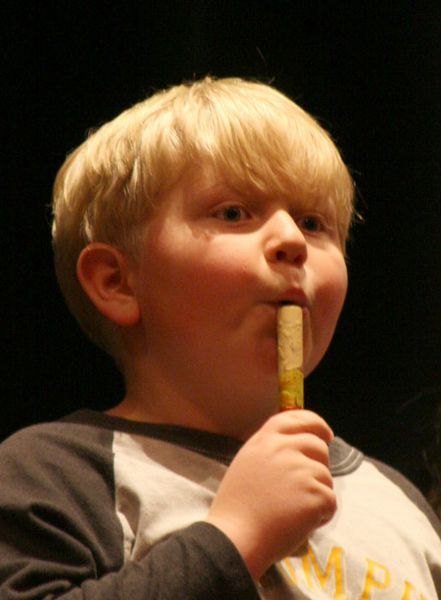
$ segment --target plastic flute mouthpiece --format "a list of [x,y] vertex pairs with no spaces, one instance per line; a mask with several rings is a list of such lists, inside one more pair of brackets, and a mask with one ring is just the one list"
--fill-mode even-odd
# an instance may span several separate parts
[[293,305],[286,305],[279,308],[277,316],[278,360],[279,402],[279,407],[281,411],[304,408],[303,361],[303,316],[301,307]]

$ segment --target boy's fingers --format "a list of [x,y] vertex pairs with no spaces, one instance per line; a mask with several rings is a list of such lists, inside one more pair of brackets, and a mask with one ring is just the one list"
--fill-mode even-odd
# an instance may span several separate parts
[[329,469],[329,450],[327,442],[308,432],[309,433],[301,433],[296,435],[296,448],[301,448],[303,454],[310,459],[320,463]]
[[310,433],[315,435],[322,439],[328,445],[334,438],[333,431],[323,418],[311,411],[303,410],[293,410],[280,413],[270,418],[266,425],[280,433],[287,434],[306,433]]

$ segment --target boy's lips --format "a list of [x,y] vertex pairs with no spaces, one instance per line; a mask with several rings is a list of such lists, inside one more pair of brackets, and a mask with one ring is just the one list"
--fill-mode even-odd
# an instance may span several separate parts
[[308,298],[302,290],[296,289],[292,289],[279,294],[271,302],[277,306],[290,305],[295,305],[299,306],[303,308],[308,308],[309,304]]

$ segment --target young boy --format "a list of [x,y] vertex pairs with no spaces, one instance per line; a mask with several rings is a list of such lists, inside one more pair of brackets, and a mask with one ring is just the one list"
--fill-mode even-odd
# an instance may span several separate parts
[[87,334],[112,355],[125,377],[126,395],[120,404],[105,414],[82,410],[55,423],[38,425],[16,433],[0,449],[0,598],[174,599],[319,598],[434,600],[441,592],[441,546],[439,524],[419,493],[395,472],[367,458],[335,437],[321,417],[307,410],[278,412],[276,315],[281,304],[301,305],[304,319],[304,374],[313,371],[330,343],[346,292],[345,244],[353,212],[353,185],[349,174],[329,136],[309,115],[280,93],[265,85],[234,79],[206,79],[158,93],[103,126],[67,159],[55,182],[53,235],[57,275],[69,306]]

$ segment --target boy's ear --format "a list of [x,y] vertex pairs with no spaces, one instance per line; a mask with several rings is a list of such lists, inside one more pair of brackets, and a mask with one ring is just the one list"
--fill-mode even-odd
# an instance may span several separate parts
[[132,326],[140,321],[140,310],[136,295],[133,288],[133,272],[126,257],[117,249],[107,244],[101,243],[92,243],[85,247],[81,253],[77,262],[77,276],[84,291],[100,313],[116,324],[122,326]]

